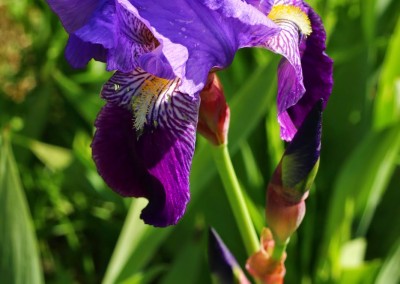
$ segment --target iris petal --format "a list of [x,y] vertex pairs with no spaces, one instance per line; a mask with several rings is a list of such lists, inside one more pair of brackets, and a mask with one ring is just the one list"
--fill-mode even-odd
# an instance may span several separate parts
[[127,109],[108,103],[103,107],[98,116],[95,123],[96,130],[91,147],[92,147],[92,154],[99,173],[110,187],[118,193],[124,196],[142,197],[146,196],[145,185],[151,182],[151,180],[147,173],[144,165],[137,153],[137,141],[135,132],[132,127],[132,113]]
[[[277,98],[278,110],[278,118],[281,128],[281,135],[282,139],[289,141],[293,138],[304,119],[315,103],[322,98],[325,105],[330,95],[332,88],[332,61],[325,53],[325,42],[326,36],[320,17],[306,4],[300,0],[276,0],[274,3],[274,9],[278,4],[284,10],[298,9],[298,12],[293,12],[293,15],[288,14],[287,19],[275,19],[275,21],[282,29],[279,34],[269,39],[264,43],[264,47],[284,56],[279,65],[278,70],[278,94]],[[312,33],[308,36],[301,33],[307,30],[308,21],[311,23]],[[303,17],[306,17],[303,22]]]
[[105,1],[93,0],[46,0],[51,8],[59,17],[64,27],[68,33],[72,33],[78,29],[85,25],[92,15],[92,14],[97,8],[100,3]]
[[75,68],[81,68],[85,67],[88,62],[93,58],[99,61],[105,61],[107,57],[107,51],[102,45],[98,44],[89,43],[82,40],[73,34],[69,37],[65,52],[66,58],[71,65]]
[[148,192],[149,205],[143,211],[141,217],[146,223],[158,226],[163,226],[176,224],[183,215],[190,197],[189,184],[189,176],[192,158],[194,153],[195,135],[194,129],[188,128],[184,134],[178,136],[170,129],[159,128],[152,133],[147,132],[142,135],[138,141],[138,149],[149,173],[158,183],[150,184],[146,189]]
[[333,83],[333,61],[325,52],[326,47],[325,43],[326,39],[326,34],[321,19],[310,6],[309,8],[308,15],[310,19],[313,31],[313,32],[307,39],[303,48],[302,63],[304,82],[306,92],[297,104],[288,109],[288,113],[292,121],[296,128],[300,127],[305,118],[315,104],[321,99],[324,101],[323,108],[324,109],[332,91]]
[[[194,1],[185,0],[169,1],[158,0],[154,1],[134,0],[119,0],[120,3],[136,17],[140,18],[143,23],[149,28],[160,43],[162,51],[161,53],[170,65],[175,76],[182,79],[181,91],[192,94],[201,90],[211,67],[225,67],[230,64],[237,49],[242,47],[258,45],[271,35],[276,33],[279,29],[275,24],[259,11],[252,6],[237,0],[212,1],[208,0]],[[158,69],[151,69],[152,65],[148,64],[140,66],[150,73],[162,77]]]
[[[140,69],[130,73],[116,72],[103,88],[102,95],[108,102],[106,106],[101,112],[96,123],[97,130],[92,146],[94,159],[100,174],[111,188],[122,195],[139,197],[143,196],[149,200],[149,204],[143,211],[141,217],[147,223],[156,226],[164,226],[176,224],[184,213],[190,197],[189,188],[189,174],[195,146],[195,138],[199,101],[186,94],[179,92],[177,81],[170,81],[156,77]],[[137,127],[138,115],[143,115],[145,121]],[[134,108],[137,100],[141,101],[142,110]]]

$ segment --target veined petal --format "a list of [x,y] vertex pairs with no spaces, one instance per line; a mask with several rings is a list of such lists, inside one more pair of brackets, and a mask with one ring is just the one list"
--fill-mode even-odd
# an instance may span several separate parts
[[277,98],[278,110],[278,118],[281,128],[281,138],[288,141],[292,139],[306,116],[316,102],[320,99],[324,99],[325,105],[332,89],[332,61],[325,53],[325,32],[320,18],[309,6],[302,1],[298,0],[276,0],[273,7],[268,16],[282,28],[281,32],[277,35],[267,40],[264,46],[269,49],[284,56],[279,65],[278,70],[278,94]]
[[262,13],[267,14],[268,14],[274,4],[274,0],[246,0],[246,2],[252,5],[261,11]]
[[321,18],[319,17],[311,7],[306,6],[308,9],[308,16],[311,22],[313,32],[306,40],[302,49],[302,57],[301,61],[303,70],[304,82],[306,92],[297,104],[288,109],[287,113],[291,119],[293,124],[298,128],[301,126],[304,120],[315,104],[321,99],[323,100],[323,110],[325,107],[331,94],[333,85],[333,61],[325,52],[326,47],[325,43],[326,39],[326,35]]
[[[278,117],[281,117],[284,112],[290,107],[297,103],[304,93],[305,92],[305,88],[303,84],[303,78],[299,45],[304,36],[302,35],[298,24],[290,19],[290,14],[290,10],[295,10],[293,13],[297,12],[298,7],[290,6],[274,6],[269,15],[282,29],[279,34],[269,39],[265,42],[265,47],[285,57],[280,63],[278,69],[278,93],[277,97],[278,107]],[[287,125],[282,123],[283,119],[280,118],[280,122],[282,127],[282,135],[285,140],[290,138],[291,132],[285,127]],[[307,17],[305,13],[300,11],[306,17]],[[285,11],[287,8],[289,11]]]
[[[134,0],[117,0],[121,4],[148,27],[159,42],[161,51],[153,56],[147,57],[152,60],[162,55],[166,60],[160,59],[159,62],[168,62],[173,72],[174,76],[182,79],[181,91],[186,93],[193,94],[201,90],[209,72],[212,67],[224,68],[230,64],[238,48],[257,45],[266,40],[266,38],[276,33],[279,29],[275,24],[254,7],[238,0],[212,1],[208,0],[194,1],[184,0],[170,1],[158,0],[154,1]],[[153,68],[154,64],[146,64],[146,60],[142,60],[140,67],[161,78],[160,69]]]
[[107,62],[107,70],[118,70],[124,72],[129,72],[139,67],[138,60],[140,56],[148,53],[155,49],[160,44],[143,22],[123,6],[117,3],[116,8],[116,23],[115,27],[116,39],[115,43],[112,49],[110,50]]
[[149,205],[142,211],[141,218],[147,223],[155,226],[162,227],[169,225],[176,224],[184,214],[188,202],[190,198],[189,181],[190,168],[195,146],[195,129],[190,126],[183,132],[175,133],[173,129],[163,128],[159,128],[153,132],[146,132],[138,139],[138,149],[149,173],[157,182],[149,185],[146,189],[149,193]]
[[[149,204],[143,211],[141,217],[147,223],[156,226],[165,226],[176,224],[183,214],[190,197],[189,188],[189,174],[195,146],[195,134],[199,101],[193,97],[180,92],[177,88],[177,80],[170,81],[156,77],[143,71],[137,70],[131,73],[116,72],[112,78],[103,86],[102,95],[108,102],[96,122],[97,131],[92,145],[94,158],[100,174],[112,189],[125,196],[143,196],[149,200]],[[112,111],[118,116],[122,119],[113,118]],[[117,173],[114,166],[119,164]],[[103,125],[113,125],[108,128]],[[126,156],[121,157],[126,150]],[[129,175],[130,179],[123,178]],[[119,134],[120,128],[123,133]]]

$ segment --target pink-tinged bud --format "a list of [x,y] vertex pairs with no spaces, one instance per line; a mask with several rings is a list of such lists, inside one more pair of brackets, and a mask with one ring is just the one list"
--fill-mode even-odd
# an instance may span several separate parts
[[279,284],[283,283],[284,278],[286,270],[285,271],[284,262],[286,258],[286,252],[282,255],[281,259],[275,261],[272,257],[275,246],[275,242],[272,235],[271,230],[264,228],[261,234],[261,243],[260,250],[249,257],[246,264],[246,268],[251,275],[256,278],[259,279],[264,283],[273,284]]
[[201,102],[199,112],[199,116],[197,128],[197,131],[215,145],[225,144],[227,141],[227,137],[230,118],[230,111],[225,99],[222,84],[215,73],[210,73],[206,85],[200,94]]
[[266,216],[268,225],[272,231],[275,241],[281,244],[285,244],[293,233],[297,230],[304,217],[306,209],[304,201],[308,195],[308,191],[301,196],[302,197],[285,196],[285,191],[278,186],[270,182],[267,193]]
[[315,105],[306,118],[293,139],[286,149],[284,154],[272,177],[267,190],[266,215],[267,223],[273,234],[275,242],[280,245],[285,245],[288,241],[291,235],[296,231],[303,219],[305,214],[305,201],[318,170],[321,144],[322,118],[322,100]]

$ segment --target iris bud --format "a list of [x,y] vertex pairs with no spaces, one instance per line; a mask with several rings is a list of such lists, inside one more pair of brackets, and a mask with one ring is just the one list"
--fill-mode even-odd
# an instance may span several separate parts
[[314,180],[318,170],[321,141],[322,119],[322,99],[312,109],[304,121],[291,142],[286,149],[284,154],[272,177],[267,189],[266,216],[268,225],[272,232],[276,242],[283,245],[286,244],[291,235],[296,231],[302,221],[305,214],[305,200],[308,196],[309,190]]
[[197,128],[197,131],[215,145],[221,145],[227,143],[227,139],[230,117],[230,110],[225,99],[222,85],[219,79],[215,73],[210,73],[206,85],[200,94],[201,102],[199,112],[199,116]]

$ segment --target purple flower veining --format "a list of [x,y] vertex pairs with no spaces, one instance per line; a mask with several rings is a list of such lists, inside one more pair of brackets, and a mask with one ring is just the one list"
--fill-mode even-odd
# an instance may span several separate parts
[[283,140],[291,141],[304,120],[315,104],[322,99],[325,107],[331,93],[333,84],[333,61],[325,53],[326,34],[321,19],[309,5],[301,0],[289,0],[259,1],[247,0],[270,18],[281,28],[280,32],[267,40],[262,46],[274,52],[284,56],[278,67],[278,94],[277,98],[278,118],[281,128],[281,136]]

